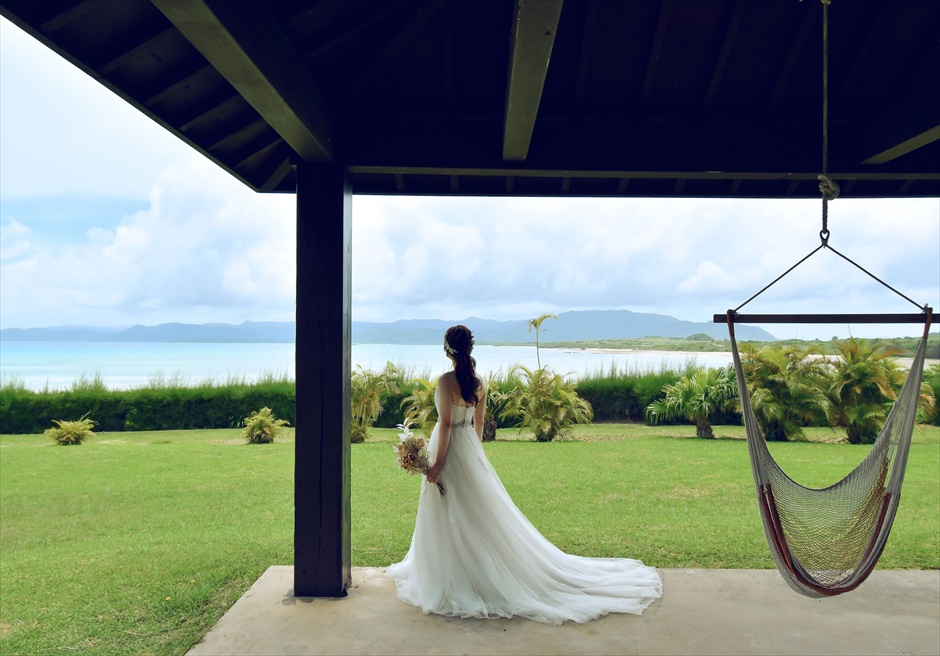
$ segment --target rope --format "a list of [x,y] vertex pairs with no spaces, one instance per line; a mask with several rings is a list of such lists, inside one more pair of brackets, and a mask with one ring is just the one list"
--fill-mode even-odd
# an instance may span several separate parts
[[831,0],[820,0],[823,7],[822,64],[822,86],[823,93],[822,116],[822,159],[823,175],[828,175],[828,52],[829,48],[828,43],[828,10]]
[[922,306],[904,294],[882,280],[854,261],[827,244],[823,244],[820,248],[825,247],[857,268],[870,277],[912,304],[920,310],[925,310],[926,306]]
[[885,287],[923,311],[926,307],[920,305],[829,245],[830,232],[828,228],[828,202],[840,197],[840,186],[828,176],[829,163],[828,158],[828,82],[829,78],[828,67],[829,42],[828,35],[828,10],[831,0],[820,0],[823,7],[822,52],[822,173],[818,175],[819,187],[822,197],[822,228],[819,234],[821,244],[768,284],[737,307],[734,312],[738,311],[748,303],[768,289],[821,249],[827,248]]
[[839,185],[828,176],[829,165],[828,160],[828,58],[829,49],[828,34],[828,6],[832,0],[820,0],[823,7],[822,62],[822,174],[817,177],[820,181],[819,188],[822,195],[822,228],[819,234],[822,244],[827,245],[830,234],[828,227],[828,202],[838,197],[840,192]]
[[748,303],[768,289],[817,252],[821,249],[827,246],[825,242],[817,247],[772,281],[733,310],[736,312],[738,311]]

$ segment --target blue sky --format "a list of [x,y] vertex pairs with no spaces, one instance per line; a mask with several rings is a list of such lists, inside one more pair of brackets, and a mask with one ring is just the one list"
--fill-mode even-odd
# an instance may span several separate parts
[[[294,197],[253,193],[195,151],[5,20],[0,18],[0,324],[1,328],[66,325],[119,326],[177,321],[192,323],[291,320],[294,312]],[[576,309],[629,309],[700,321],[738,304],[818,245],[819,201],[603,199],[472,199],[355,197],[353,227],[353,318],[369,322],[424,317],[456,320],[472,316],[511,320]],[[836,200],[830,208],[831,244],[918,302],[940,306],[940,199]],[[766,312],[909,312],[915,308],[831,254],[822,251],[747,308]],[[917,332],[908,326],[764,326],[779,337],[868,336]]]

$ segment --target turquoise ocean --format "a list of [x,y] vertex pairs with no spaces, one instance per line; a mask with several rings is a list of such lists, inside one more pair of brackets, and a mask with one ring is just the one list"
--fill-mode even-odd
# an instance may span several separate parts
[[[294,378],[294,345],[289,343],[137,343],[79,342],[1,342],[0,347],[0,378],[5,383],[16,380],[29,389],[67,389],[82,376],[89,378],[99,374],[108,388],[117,389],[140,387],[159,375],[193,385],[208,379],[220,382],[233,378],[252,380],[267,374]],[[575,349],[541,348],[541,363],[574,378],[616,365],[620,370],[657,370],[663,367],[682,370],[690,360],[699,366],[722,367],[732,362],[730,353],[700,353],[639,351],[617,352]],[[404,367],[414,374],[436,377],[449,367],[440,345],[405,345],[353,344],[352,363],[365,369],[381,370],[388,361]],[[480,346],[473,350],[481,374],[507,372],[514,364],[537,367],[535,346]]]

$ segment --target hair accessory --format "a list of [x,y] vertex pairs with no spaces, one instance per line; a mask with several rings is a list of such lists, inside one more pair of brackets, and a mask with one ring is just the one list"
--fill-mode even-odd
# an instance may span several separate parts
[[455,355],[458,353],[457,350],[450,346],[448,342],[445,337],[444,343],[444,347],[445,351],[451,355]]

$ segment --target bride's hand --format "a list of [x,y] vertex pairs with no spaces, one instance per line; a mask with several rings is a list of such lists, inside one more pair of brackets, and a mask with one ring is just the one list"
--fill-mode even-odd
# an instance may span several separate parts
[[436,483],[444,467],[444,462],[436,462],[430,467],[426,476],[429,483]]

